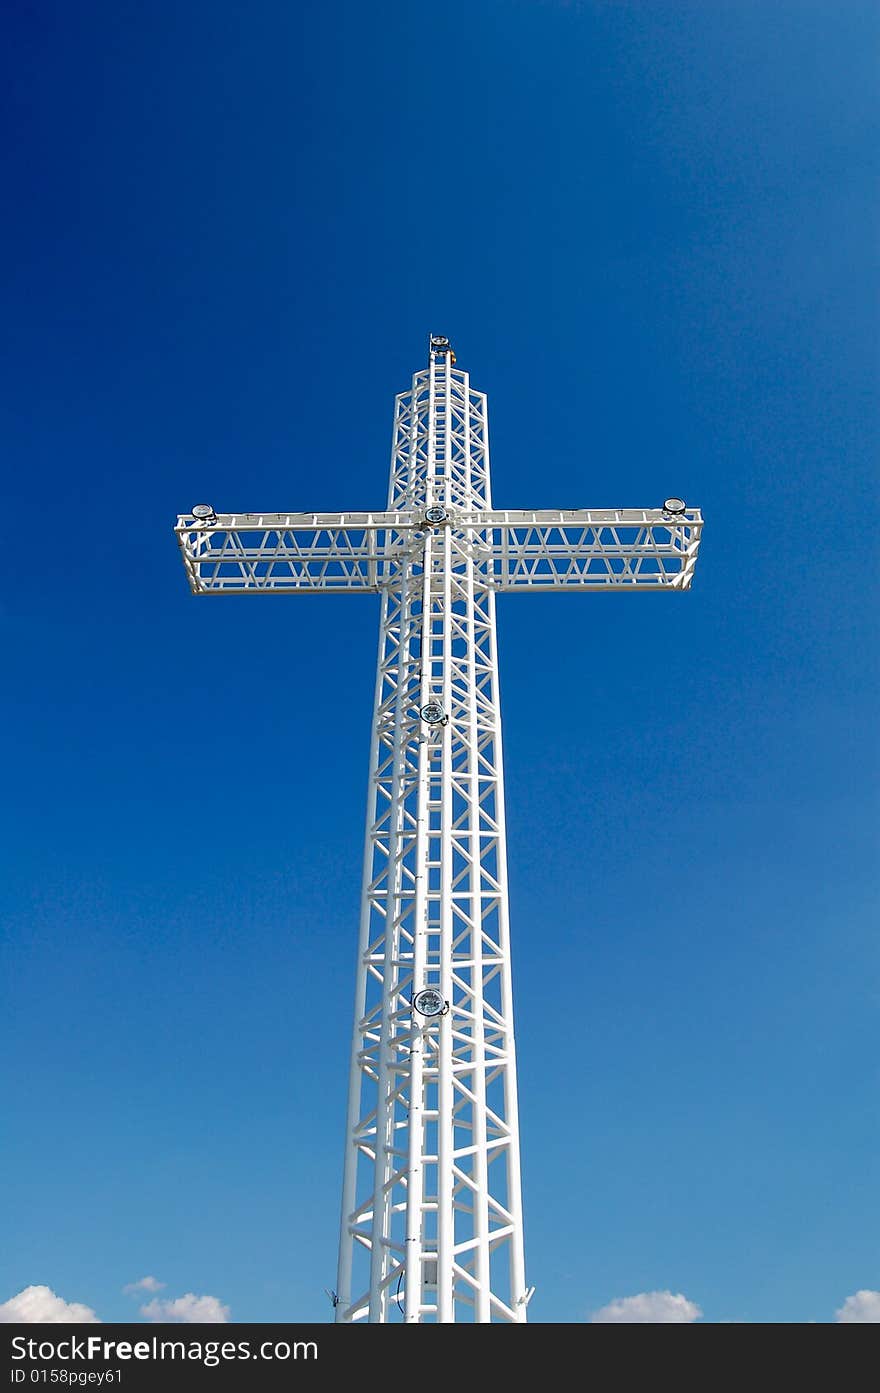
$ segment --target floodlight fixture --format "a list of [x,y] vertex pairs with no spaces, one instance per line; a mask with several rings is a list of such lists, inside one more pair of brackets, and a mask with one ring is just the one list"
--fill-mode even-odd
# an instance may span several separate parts
[[427,1018],[434,1018],[444,1015],[448,1010],[448,1004],[439,991],[433,988],[425,988],[414,995],[412,1004],[415,1011]]

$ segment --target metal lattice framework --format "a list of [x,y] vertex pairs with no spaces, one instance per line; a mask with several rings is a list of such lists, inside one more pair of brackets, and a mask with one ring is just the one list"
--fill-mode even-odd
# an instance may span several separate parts
[[702,524],[700,513],[674,498],[655,510],[496,511],[491,505],[486,397],[472,390],[446,339],[432,338],[428,366],[396,400],[388,505],[385,512],[342,514],[217,514],[206,505],[178,519],[177,536],[192,593],[377,593],[381,607],[344,1174],[336,1320],[525,1322],[529,1297],[524,1266],[495,603],[495,592],[537,590],[687,590],[693,578]]
[[[469,508],[450,516],[461,550],[476,565],[481,585],[490,590],[604,589],[629,585],[643,589],[688,588],[694,569],[701,525],[698,511],[690,510],[674,524],[661,509],[506,511]],[[309,591],[373,592],[401,583],[410,560],[414,538],[413,512],[389,511],[383,513],[327,514],[232,514],[219,516],[212,530],[198,530],[188,518],[181,518],[177,531],[191,588],[195,594]]]

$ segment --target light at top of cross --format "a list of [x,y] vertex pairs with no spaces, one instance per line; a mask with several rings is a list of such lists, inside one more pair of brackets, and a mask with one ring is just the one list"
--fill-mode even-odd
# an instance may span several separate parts
[[455,364],[456,360],[454,351],[448,338],[441,335],[431,335],[429,339],[429,350],[431,358],[436,358],[437,356],[448,355],[451,364]]

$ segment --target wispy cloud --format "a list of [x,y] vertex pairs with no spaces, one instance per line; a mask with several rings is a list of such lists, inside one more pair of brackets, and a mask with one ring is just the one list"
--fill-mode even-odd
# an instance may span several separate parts
[[31,1285],[0,1305],[0,1323],[100,1323],[94,1311],[84,1304],[66,1301],[45,1285]]
[[880,1323],[880,1291],[861,1289],[854,1294],[846,1298],[843,1304],[835,1313],[835,1318],[838,1323]]
[[187,1293],[180,1297],[172,1299],[156,1299],[142,1306],[139,1311],[148,1320],[154,1322],[195,1323],[225,1323],[229,1321],[230,1308],[224,1305],[215,1296]]
[[674,1294],[667,1290],[642,1293],[614,1300],[591,1314],[590,1323],[692,1323],[702,1316],[702,1309],[681,1294]]
[[122,1290],[124,1294],[132,1295],[144,1292],[149,1293],[154,1293],[163,1289],[166,1284],[157,1280],[154,1276],[148,1275],[136,1281],[125,1285]]

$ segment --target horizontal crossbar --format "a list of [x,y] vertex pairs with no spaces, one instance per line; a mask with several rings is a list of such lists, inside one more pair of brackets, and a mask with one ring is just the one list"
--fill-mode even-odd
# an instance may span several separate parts
[[218,514],[205,524],[182,514],[175,529],[191,589],[195,593],[299,593],[308,592],[375,593],[398,582],[405,565],[418,564],[426,535],[452,531],[454,568],[474,564],[477,584],[500,591],[523,590],[687,589],[691,583],[702,529],[702,517],[696,508],[672,517],[661,509],[619,509],[615,510],[489,510],[453,513],[439,526],[432,526],[417,512],[341,514]]

